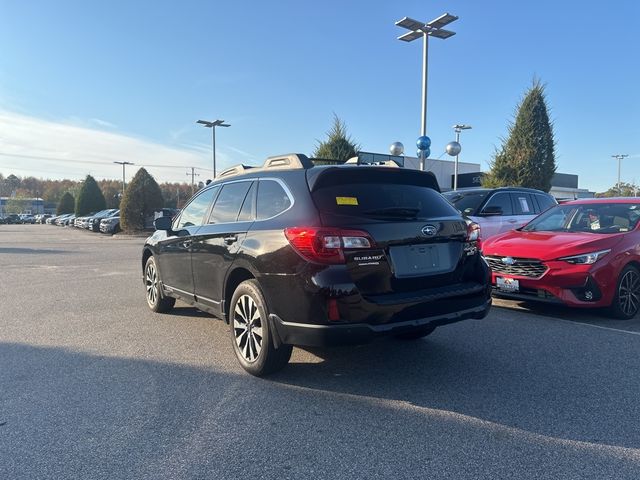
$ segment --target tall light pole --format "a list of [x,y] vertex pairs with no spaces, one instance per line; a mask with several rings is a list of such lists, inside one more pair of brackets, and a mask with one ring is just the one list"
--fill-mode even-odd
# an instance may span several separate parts
[[[459,155],[461,148],[458,148],[455,156],[454,169],[454,177],[453,190],[457,190],[459,161]],[[462,130],[472,129],[472,126],[463,124],[457,124],[453,126],[456,136],[456,142],[460,147],[460,134]]]
[[122,190],[122,194],[124,197],[125,189],[125,166],[128,165],[134,165],[134,163],[125,161],[121,162],[122,161],[115,161],[112,163],[122,165],[123,173],[123,177],[122,184],[123,182]]
[[622,196],[621,185],[621,161],[625,158],[629,156],[628,154],[618,154],[614,155],[611,155],[612,158],[616,158],[618,161],[618,178],[617,183],[618,195]]
[[[426,136],[427,126],[427,88],[428,66],[428,38],[431,36],[442,39],[446,39],[456,34],[455,33],[441,28],[458,19],[459,17],[446,13],[428,23],[424,23],[405,16],[394,24],[411,31],[398,37],[398,40],[410,42],[419,38],[423,37],[423,62],[422,95],[421,136]],[[424,171],[425,161],[425,157],[421,152],[420,159],[420,169]]]
[[213,177],[215,180],[216,174],[216,157],[215,134],[215,128],[219,126],[220,127],[228,127],[231,125],[224,123],[224,120],[218,120],[212,121],[199,120],[195,123],[201,124],[206,127],[212,129],[213,151]]

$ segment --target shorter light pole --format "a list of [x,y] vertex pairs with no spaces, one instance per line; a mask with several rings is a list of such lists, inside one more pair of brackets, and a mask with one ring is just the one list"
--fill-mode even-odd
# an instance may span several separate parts
[[125,166],[128,165],[133,165],[135,164],[130,162],[124,161],[114,161],[113,163],[122,165],[123,173],[123,178],[122,182],[123,182],[122,190],[122,194],[124,197],[125,189]]
[[612,158],[616,158],[618,161],[618,176],[617,183],[618,195],[622,197],[621,184],[621,161],[625,158],[629,156],[628,154],[617,154],[615,155],[611,155]]
[[212,129],[213,156],[213,177],[215,180],[216,174],[216,157],[215,134],[215,127],[228,127],[231,125],[224,123],[224,120],[218,120],[212,121],[199,120],[195,123],[201,124],[206,127]]
[[[461,149],[458,150],[455,156],[454,169],[454,179],[453,190],[457,190],[459,162],[459,154]],[[457,124],[453,126],[456,136],[456,143],[460,144],[460,134],[462,130],[472,129],[472,126],[463,124]]]

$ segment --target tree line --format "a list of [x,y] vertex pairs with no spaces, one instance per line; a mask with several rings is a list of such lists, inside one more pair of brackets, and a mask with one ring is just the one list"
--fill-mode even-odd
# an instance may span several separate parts
[[[46,204],[57,206],[65,194],[69,193],[73,198],[77,197],[83,182],[69,179],[56,180],[46,179],[39,179],[33,176],[21,177],[12,174],[5,177],[0,173],[0,197],[13,197],[18,203],[20,199],[41,197]],[[192,195],[191,185],[186,183],[170,182],[166,182],[158,184],[164,198],[164,208],[181,208]],[[105,199],[106,208],[119,208],[122,191],[122,182],[118,180],[104,179],[96,181]]]

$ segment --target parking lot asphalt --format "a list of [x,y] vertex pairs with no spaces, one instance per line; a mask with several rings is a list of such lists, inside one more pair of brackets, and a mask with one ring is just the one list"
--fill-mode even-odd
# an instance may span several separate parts
[[0,479],[107,478],[111,479],[370,478],[504,479],[640,479],[640,320],[613,321],[591,312],[499,301],[485,320],[471,320],[440,328],[431,337],[413,342],[386,340],[359,347],[305,350],[296,348],[288,368],[264,380],[251,377],[236,364],[227,327],[220,321],[179,303],[173,314],[153,314],[145,304],[140,261],[142,238],[113,237],[49,225],[0,225]]

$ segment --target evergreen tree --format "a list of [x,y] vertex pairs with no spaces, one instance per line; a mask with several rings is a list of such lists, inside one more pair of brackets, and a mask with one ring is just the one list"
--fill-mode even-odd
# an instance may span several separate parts
[[57,214],[59,215],[73,213],[75,209],[75,200],[71,193],[67,192],[61,198],[57,208]]
[[312,155],[315,158],[331,160],[335,160],[343,162],[357,155],[357,151],[361,148],[347,133],[346,124],[338,118],[334,112],[334,120],[332,128],[327,133],[327,141],[318,141],[318,145]]
[[95,180],[91,175],[87,175],[81,187],[76,200],[75,213],[78,216],[86,215],[92,212],[97,212],[106,208],[106,203],[103,194]]
[[536,79],[518,107],[514,122],[509,127],[509,136],[495,155],[491,165],[491,171],[483,178],[483,186],[493,187],[504,186],[519,186],[539,189],[548,192],[551,187],[551,181],[556,169],[554,148],[555,144],[553,130],[548,114],[548,109],[546,104],[545,87]]
[[144,230],[146,219],[152,216],[155,211],[163,208],[164,204],[162,193],[160,188],[153,177],[144,169],[144,168],[140,168],[127,187],[120,206],[120,220],[121,228],[125,231],[131,232]]

